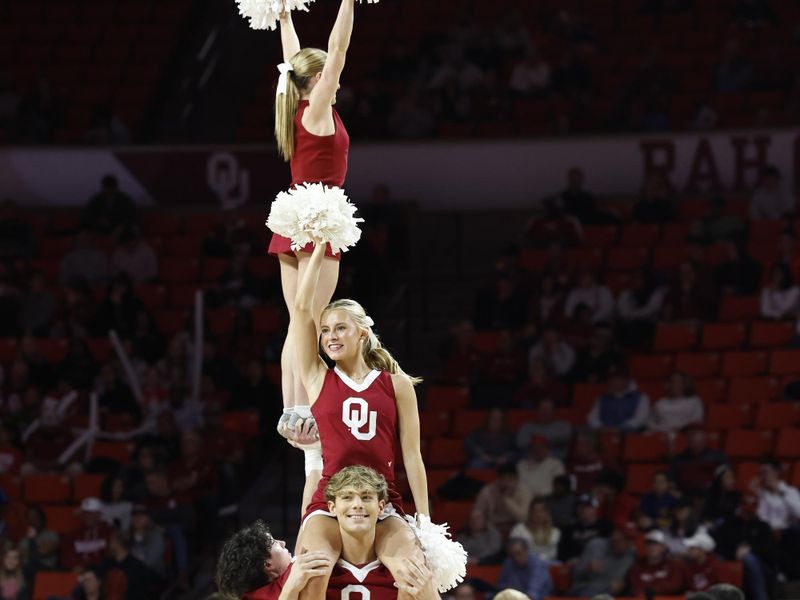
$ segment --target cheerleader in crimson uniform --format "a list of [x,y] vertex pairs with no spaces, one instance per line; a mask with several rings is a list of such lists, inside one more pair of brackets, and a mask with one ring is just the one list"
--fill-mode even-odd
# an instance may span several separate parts
[[[390,571],[400,586],[414,587],[420,585],[415,573],[408,568],[406,558],[425,561],[413,531],[403,519],[402,500],[396,489],[394,472],[397,459],[402,457],[418,514],[428,516],[428,494],[425,468],[421,457],[419,418],[414,384],[420,381],[405,374],[372,330],[373,323],[359,304],[351,300],[338,300],[325,307],[320,316],[321,336],[317,336],[314,290],[325,259],[325,246],[317,243],[300,281],[289,325],[289,339],[297,353],[298,371],[311,403],[322,446],[323,469],[321,480],[305,514],[297,547],[312,551],[325,551],[335,563],[341,552],[341,535],[323,494],[329,478],[343,468],[354,464],[373,468],[387,480],[389,500],[377,526],[376,545],[377,557]],[[307,590],[310,598],[317,600],[323,598],[328,577],[312,579]],[[318,355],[319,340],[326,355],[337,364],[330,370]]]
[[[278,66],[280,72],[275,103],[275,134],[279,150],[284,159],[290,162],[293,187],[306,183],[321,183],[327,186],[342,187],[347,171],[349,136],[337,112],[333,107],[353,28],[354,0],[342,0],[336,21],[331,32],[327,52],[314,48],[302,49],[289,12],[281,14],[280,25],[284,62]],[[282,390],[284,413],[278,425],[279,434],[291,438],[296,422],[310,418],[306,392],[297,374],[296,353],[288,337],[281,354]],[[307,266],[311,250],[310,245],[297,252],[293,251],[289,238],[274,234],[269,245],[269,253],[278,256],[284,298],[291,315],[293,310],[298,281]],[[318,315],[331,298],[338,280],[339,258],[328,249],[322,262],[314,299],[314,314]]]

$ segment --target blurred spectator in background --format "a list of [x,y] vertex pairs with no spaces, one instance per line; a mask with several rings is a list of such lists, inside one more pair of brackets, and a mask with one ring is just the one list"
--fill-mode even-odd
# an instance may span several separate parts
[[509,83],[510,90],[517,95],[525,97],[544,95],[549,89],[551,77],[551,68],[549,64],[535,48],[530,48],[524,58],[515,64],[511,72]]
[[757,513],[760,518],[769,524],[773,530],[783,532],[781,543],[788,552],[795,553],[800,549],[800,545],[796,545],[800,532],[793,528],[800,520],[800,491],[796,488],[783,481],[780,462],[772,459],[765,459],[760,465],[758,477],[751,481],[749,487],[758,496],[758,506]]
[[637,222],[648,223],[665,223],[673,221],[677,218],[677,210],[674,197],[663,174],[656,172],[647,176],[642,186],[639,198],[634,206],[633,214]]
[[101,489],[101,499],[103,503],[102,512],[102,517],[104,521],[113,527],[127,531],[130,527],[132,503],[125,498],[124,482],[121,476],[115,475],[109,475],[103,482]]
[[577,361],[571,375],[571,379],[576,382],[592,382],[605,381],[610,370],[623,360],[623,356],[614,345],[614,338],[610,330],[604,328],[595,330],[588,346],[579,352]]
[[616,595],[621,594],[626,586],[627,575],[636,558],[636,554],[623,530],[615,529],[608,538],[596,538],[589,541],[571,571],[572,586],[569,592],[572,596],[588,597],[606,593]]
[[567,317],[573,317],[579,305],[585,305],[590,309],[593,323],[602,323],[610,320],[613,316],[614,304],[613,296],[607,286],[598,283],[596,273],[588,270],[581,273],[578,281],[578,285],[570,290],[566,298],[565,313]]
[[543,359],[535,359],[529,361],[528,379],[523,384],[516,394],[514,403],[521,408],[533,408],[544,398],[552,399],[555,404],[562,405],[568,404],[569,388],[565,383],[554,377],[546,366]]
[[548,563],[556,562],[558,544],[560,539],[560,530],[554,526],[552,516],[544,499],[533,499],[529,508],[527,520],[516,524],[509,534],[509,538],[524,539],[533,553],[542,560]]
[[577,518],[575,523],[562,529],[558,549],[558,559],[562,562],[568,562],[575,561],[580,557],[589,541],[596,538],[609,538],[613,527],[610,522],[600,518],[598,512],[599,504],[596,498],[590,494],[583,494],[578,498],[576,513]]
[[782,262],[772,267],[768,284],[762,289],[760,299],[760,314],[763,318],[776,320],[797,319],[800,306],[800,289],[795,283],[790,267]]
[[564,294],[562,290],[558,286],[556,278],[550,274],[544,274],[540,280],[537,292],[531,295],[530,301],[529,318],[532,324],[536,326],[543,326],[554,322],[561,317],[563,312]]
[[541,360],[549,371],[559,377],[566,377],[572,369],[575,363],[576,355],[575,350],[566,342],[561,337],[559,330],[554,327],[548,327],[544,332],[539,342],[531,348],[529,355],[529,361]]
[[497,561],[500,554],[503,549],[503,540],[501,534],[495,527],[488,523],[482,511],[476,509],[471,512],[467,524],[455,537],[456,541],[462,544],[468,555],[468,563],[473,564],[488,564]]
[[742,498],[741,492],[737,489],[735,475],[730,465],[725,464],[720,466],[715,470],[712,483],[706,494],[701,515],[704,521],[715,526],[736,517]]
[[714,272],[716,285],[723,294],[746,295],[753,295],[757,293],[762,275],[762,265],[754,260],[744,245],[733,241],[723,242],[726,253],[725,259],[716,267]]
[[117,245],[112,253],[111,262],[115,270],[126,274],[134,284],[146,283],[156,278],[158,274],[158,259],[152,247],[141,235],[137,227],[132,225],[123,228],[120,232]]
[[645,536],[645,555],[638,559],[629,572],[629,584],[631,593],[636,596],[655,595],[674,595],[681,594],[686,586],[683,567],[678,561],[669,557],[663,533],[654,529]]
[[153,579],[144,563],[130,553],[131,539],[129,532],[115,528],[111,534],[109,542],[109,555],[102,564],[104,571],[119,570],[125,574],[127,582],[125,600],[149,600],[154,596]]
[[548,397],[543,397],[537,402],[535,420],[522,424],[517,433],[516,440],[517,449],[521,452],[527,450],[531,439],[536,436],[542,436],[547,442],[552,456],[562,461],[566,458],[572,435],[572,425],[567,421],[556,419],[555,410],[555,403]]
[[584,225],[602,224],[615,221],[612,217],[598,209],[596,197],[584,188],[585,178],[583,170],[577,167],[571,167],[566,174],[567,188],[554,196],[565,213],[575,218]]
[[74,531],[65,535],[61,544],[61,555],[60,562],[62,567],[73,570],[99,563],[103,559],[107,552],[112,529],[109,525],[102,521],[102,503],[96,498],[91,497],[83,500],[80,507],[82,525]]
[[12,199],[6,198],[0,202],[0,259],[32,258],[36,254],[37,248],[36,236],[30,224],[21,218],[18,205]]
[[105,593],[102,569],[98,566],[89,566],[82,572],[78,578],[79,585],[73,593],[71,600],[104,600]]
[[489,524],[495,527],[505,536],[517,522],[523,521],[527,515],[530,497],[526,490],[520,483],[515,464],[510,462],[500,466],[497,470],[497,479],[483,488],[478,495],[475,504],[475,510],[481,511],[485,516]]
[[687,591],[702,591],[717,583],[722,579],[721,566],[713,553],[716,545],[713,539],[704,531],[699,531],[684,541],[687,549],[686,574]]
[[665,534],[666,544],[669,551],[673,556],[684,556],[687,552],[686,539],[692,537],[699,531],[706,531],[705,526],[700,524],[693,502],[687,497],[677,497],[665,519],[661,524],[662,530]]
[[30,595],[22,567],[20,548],[9,541],[3,541],[2,562],[0,565],[0,597],[4,600],[26,600]]
[[101,181],[101,188],[89,201],[81,216],[81,226],[92,231],[104,233],[109,233],[122,226],[134,225],[137,217],[134,202],[129,196],[120,190],[117,178],[110,174],[104,176]]
[[120,273],[116,275],[110,283],[106,297],[98,307],[91,328],[95,335],[105,337],[112,329],[122,338],[128,338],[135,331],[138,312],[143,309],[143,303],[134,295],[131,282],[125,274]]
[[[6,424],[0,418],[0,475],[5,474],[18,474],[23,460],[23,455],[13,442],[11,432]],[[0,402],[0,415],[4,414],[4,406]]]
[[709,486],[715,472],[718,467],[729,462],[726,454],[708,447],[708,439],[706,431],[701,426],[692,426],[686,430],[687,447],[673,458],[670,470],[672,478],[683,493],[692,496],[699,496],[704,495]]
[[575,522],[575,510],[577,498],[572,489],[572,482],[569,475],[561,475],[554,478],[552,489],[552,493],[544,499],[547,507],[553,519],[554,525],[561,530]]
[[27,291],[21,296],[20,303],[19,324],[22,331],[29,332],[36,336],[43,337],[48,335],[54,322],[58,308],[58,304],[55,295],[50,291],[42,273],[36,271],[30,275]]
[[113,112],[112,106],[106,103],[102,103],[94,106],[92,110],[90,128],[83,134],[83,141],[88,144],[103,145],[125,144],[130,142],[131,138],[130,131],[123,121]]
[[608,465],[601,453],[601,444],[599,439],[593,432],[586,430],[579,430],[568,463],[568,470],[571,477],[574,481],[575,491],[579,493],[589,492],[593,487],[598,477]]
[[527,296],[512,273],[502,267],[496,270],[492,277],[492,282],[479,291],[476,296],[473,322],[478,330],[496,329],[520,329],[525,321],[528,302]]
[[727,205],[724,197],[715,194],[709,201],[709,214],[692,224],[688,240],[701,244],[710,245],[720,241],[732,241],[744,244],[746,235],[746,226],[743,220],[737,215],[727,211]]
[[470,433],[465,439],[464,443],[469,468],[482,469],[494,469],[514,459],[516,450],[513,433],[506,423],[506,416],[503,410],[496,408],[488,411],[486,423],[479,429]]
[[707,98],[702,98],[696,101],[692,112],[692,116],[688,124],[690,129],[705,131],[710,130],[715,128],[719,122],[719,115]]
[[54,531],[47,528],[47,521],[45,512],[39,506],[31,506],[26,513],[27,528],[26,536],[19,542],[24,564],[24,570],[29,580],[33,580],[35,572],[42,570],[57,570],[59,566],[59,550],[60,536]]
[[717,295],[712,281],[708,278],[702,277],[697,265],[690,261],[685,261],[680,265],[677,277],[668,290],[665,298],[664,317],[669,320],[680,321],[699,321],[713,319],[717,305]]
[[768,219],[778,219],[793,215],[796,211],[794,199],[791,193],[783,187],[781,173],[775,166],[768,166],[763,171],[760,182],[752,194],[750,205],[750,217],[755,220]]
[[89,349],[86,339],[76,337],[69,340],[65,357],[58,367],[60,377],[76,389],[82,391],[90,389],[98,372],[99,368]]
[[714,74],[715,89],[719,92],[740,92],[749,89],[753,76],[753,66],[742,54],[740,43],[735,38],[727,41],[722,50],[722,57],[715,67]]
[[582,230],[580,222],[574,217],[566,214],[561,208],[556,198],[547,198],[543,201],[544,207],[544,213],[530,219],[526,227],[526,240],[528,245],[535,248],[544,248],[553,243],[557,243],[572,246],[579,245],[582,240]]
[[669,522],[672,508],[678,499],[673,487],[673,483],[670,479],[668,473],[662,471],[654,474],[651,483],[651,491],[644,495],[639,503],[637,521],[640,528],[645,531],[655,527],[665,527]]
[[617,312],[619,317],[616,330],[619,341],[622,345],[639,348],[647,345],[652,338],[655,330],[655,325],[661,315],[667,290],[660,284],[652,270],[648,269],[635,272],[628,287],[620,293],[617,303]]
[[607,392],[599,396],[595,402],[587,418],[588,425],[593,429],[618,429],[624,431],[634,431],[641,430],[648,422],[650,410],[649,400],[646,394],[637,389],[636,383],[629,376],[625,367],[621,365],[609,372]]
[[666,395],[658,400],[652,407],[649,426],[650,430],[669,432],[677,432],[692,424],[702,424],[704,420],[704,406],[699,397],[695,394],[693,381],[690,375],[676,372],[669,379],[666,386]]
[[132,506],[131,519],[131,554],[139,560],[152,572],[160,577],[164,577],[166,573],[166,567],[164,559],[165,553],[165,538],[163,529],[155,525],[146,507],[140,504]]
[[539,558],[531,550],[525,540],[513,538],[508,541],[506,546],[508,557],[503,564],[497,583],[498,589],[509,588],[525,593],[531,600],[542,600],[552,592],[553,586],[547,564]]
[[236,255],[231,260],[226,270],[221,274],[211,292],[207,295],[210,304],[217,307],[228,306],[248,309],[263,302],[263,292],[260,283],[249,268],[247,255]]
[[565,472],[563,461],[550,456],[547,439],[543,436],[535,435],[530,439],[527,451],[517,464],[520,484],[526,489],[531,498],[539,498],[549,495],[552,491],[552,482],[555,477]]
[[95,245],[91,233],[87,230],[82,230],[77,233],[74,240],[73,250],[64,256],[59,267],[59,278],[62,284],[85,283],[91,285],[108,283],[111,269],[107,255]]

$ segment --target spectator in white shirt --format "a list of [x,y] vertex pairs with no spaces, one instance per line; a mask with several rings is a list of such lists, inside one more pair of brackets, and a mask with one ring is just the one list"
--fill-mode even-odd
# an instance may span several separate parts
[[650,421],[650,429],[655,431],[676,432],[681,430],[691,424],[702,424],[704,417],[704,406],[701,400],[695,393],[692,378],[686,373],[674,373],[667,382],[667,395],[659,399],[653,406]]
[[539,342],[531,348],[529,355],[529,363],[540,358],[550,370],[550,371],[559,377],[564,377],[569,373],[575,364],[576,354],[574,348],[562,339],[558,330],[552,327],[545,330]]
[[780,171],[775,166],[768,166],[764,171],[759,185],[752,194],[750,208],[750,215],[753,220],[780,219],[787,215],[793,215],[795,211],[794,201],[791,193],[782,186],[782,179]]
[[592,312],[592,321],[596,323],[608,321],[612,316],[614,308],[614,298],[608,287],[598,284],[595,273],[586,270],[580,276],[578,286],[569,291],[566,301],[565,310],[566,316],[571,318],[580,304],[587,305]]
[[531,550],[541,559],[547,562],[554,562],[557,558],[557,551],[560,534],[559,528],[554,526],[551,513],[544,499],[534,499],[530,504],[527,521],[519,523],[513,527],[508,537],[523,539],[527,541]]
[[772,267],[769,284],[761,290],[760,311],[762,317],[777,320],[797,318],[798,313],[798,302],[800,298],[800,289],[795,285],[790,268],[784,263],[779,263]]
[[541,56],[535,49],[531,49],[522,61],[516,64],[511,73],[509,84],[510,89],[514,92],[522,96],[530,96],[538,94],[545,91],[549,88],[551,79],[551,67]]
[[564,463],[550,455],[548,443],[544,436],[536,435],[531,438],[527,455],[516,464],[520,483],[527,491],[531,498],[543,497],[552,493],[552,484],[554,478],[565,473]]
[[758,496],[757,516],[768,524],[773,530],[782,531],[800,523],[800,492],[794,487],[781,480],[781,466],[779,462],[767,458],[760,466],[758,477],[751,481],[750,487]]
[[553,456],[561,460],[565,459],[568,451],[572,435],[572,426],[568,421],[555,419],[555,402],[550,398],[545,397],[539,400],[536,410],[536,416],[534,421],[524,423],[518,431],[516,440],[517,446],[521,451],[527,449],[532,438],[537,435],[541,435],[547,440]]

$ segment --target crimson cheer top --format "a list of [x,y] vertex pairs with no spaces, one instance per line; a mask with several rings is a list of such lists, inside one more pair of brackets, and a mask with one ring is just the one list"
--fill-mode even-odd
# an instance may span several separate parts
[[307,514],[320,510],[327,511],[324,490],[329,478],[346,466],[361,465],[374,469],[386,479],[389,491],[389,502],[402,515],[402,500],[395,486],[395,464],[398,442],[398,417],[394,388],[390,374],[384,371],[372,370],[361,384],[357,383],[337,368],[327,370],[320,395],[311,410],[316,422],[323,453],[323,473],[317,489],[307,510]]
[[[335,129],[334,134],[326,136],[318,136],[307,131],[302,123],[302,117],[309,104],[308,100],[301,100],[294,119],[295,131],[295,147],[290,163],[293,187],[303,183],[322,183],[328,186],[342,187],[346,177],[350,139],[345,127],[337,111],[332,106],[332,113]],[[289,238],[273,234],[268,250],[269,254],[294,254]],[[306,252],[312,252],[313,246],[309,244],[302,249]],[[333,256],[329,246],[325,255]]]

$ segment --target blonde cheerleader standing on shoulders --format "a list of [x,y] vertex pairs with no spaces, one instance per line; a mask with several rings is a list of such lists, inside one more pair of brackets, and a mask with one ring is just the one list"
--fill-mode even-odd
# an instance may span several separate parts
[[[308,396],[319,432],[323,456],[322,478],[306,511],[297,544],[298,551],[322,551],[328,554],[333,565],[340,556],[342,540],[336,520],[328,510],[324,495],[325,486],[330,477],[346,466],[363,465],[374,469],[387,480],[389,500],[377,526],[376,551],[379,560],[390,570],[402,593],[422,598],[436,598],[434,586],[406,558],[413,557],[424,564],[425,559],[412,529],[403,519],[402,500],[395,487],[395,467],[398,457],[403,460],[418,514],[428,515],[428,493],[425,467],[421,458],[419,417],[414,386],[419,380],[406,374],[380,342],[372,328],[374,324],[359,304],[352,300],[337,300],[318,312],[314,294],[326,260],[324,244],[315,247],[301,278],[289,327],[289,340],[297,352],[299,374]],[[322,599],[331,572],[326,576],[312,579],[305,598]],[[330,370],[318,355],[319,341],[324,352],[337,365]],[[321,337],[317,338],[317,318],[321,322]],[[359,519],[363,516],[354,513],[347,518]],[[397,456],[398,444],[402,456]]]
[[[320,183],[332,187],[342,187],[346,176],[349,146],[349,136],[337,112],[333,107],[353,28],[354,0],[342,0],[338,15],[330,36],[327,52],[314,48],[302,49],[289,12],[281,13],[280,26],[284,62],[277,66],[280,72],[275,103],[275,132],[280,154],[291,164],[292,186]],[[308,398],[298,374],[296,348],[288,337],[282,350],[281,363],[284,412],[278,425],[278,433],[293,440],[296,423],[305,421],[307,431],[312,424]],[[288,238],[273,234],[268,253],[278,256],[284,298],[291,316],[294,309],[297,286],[310,260],[311,244],[295,252]],[[319,315],[322,308],[330,301],[338,281],[340,255],[328,248],[320,266],[313,314]],[[317,435],[311,426],[312,438]]]

